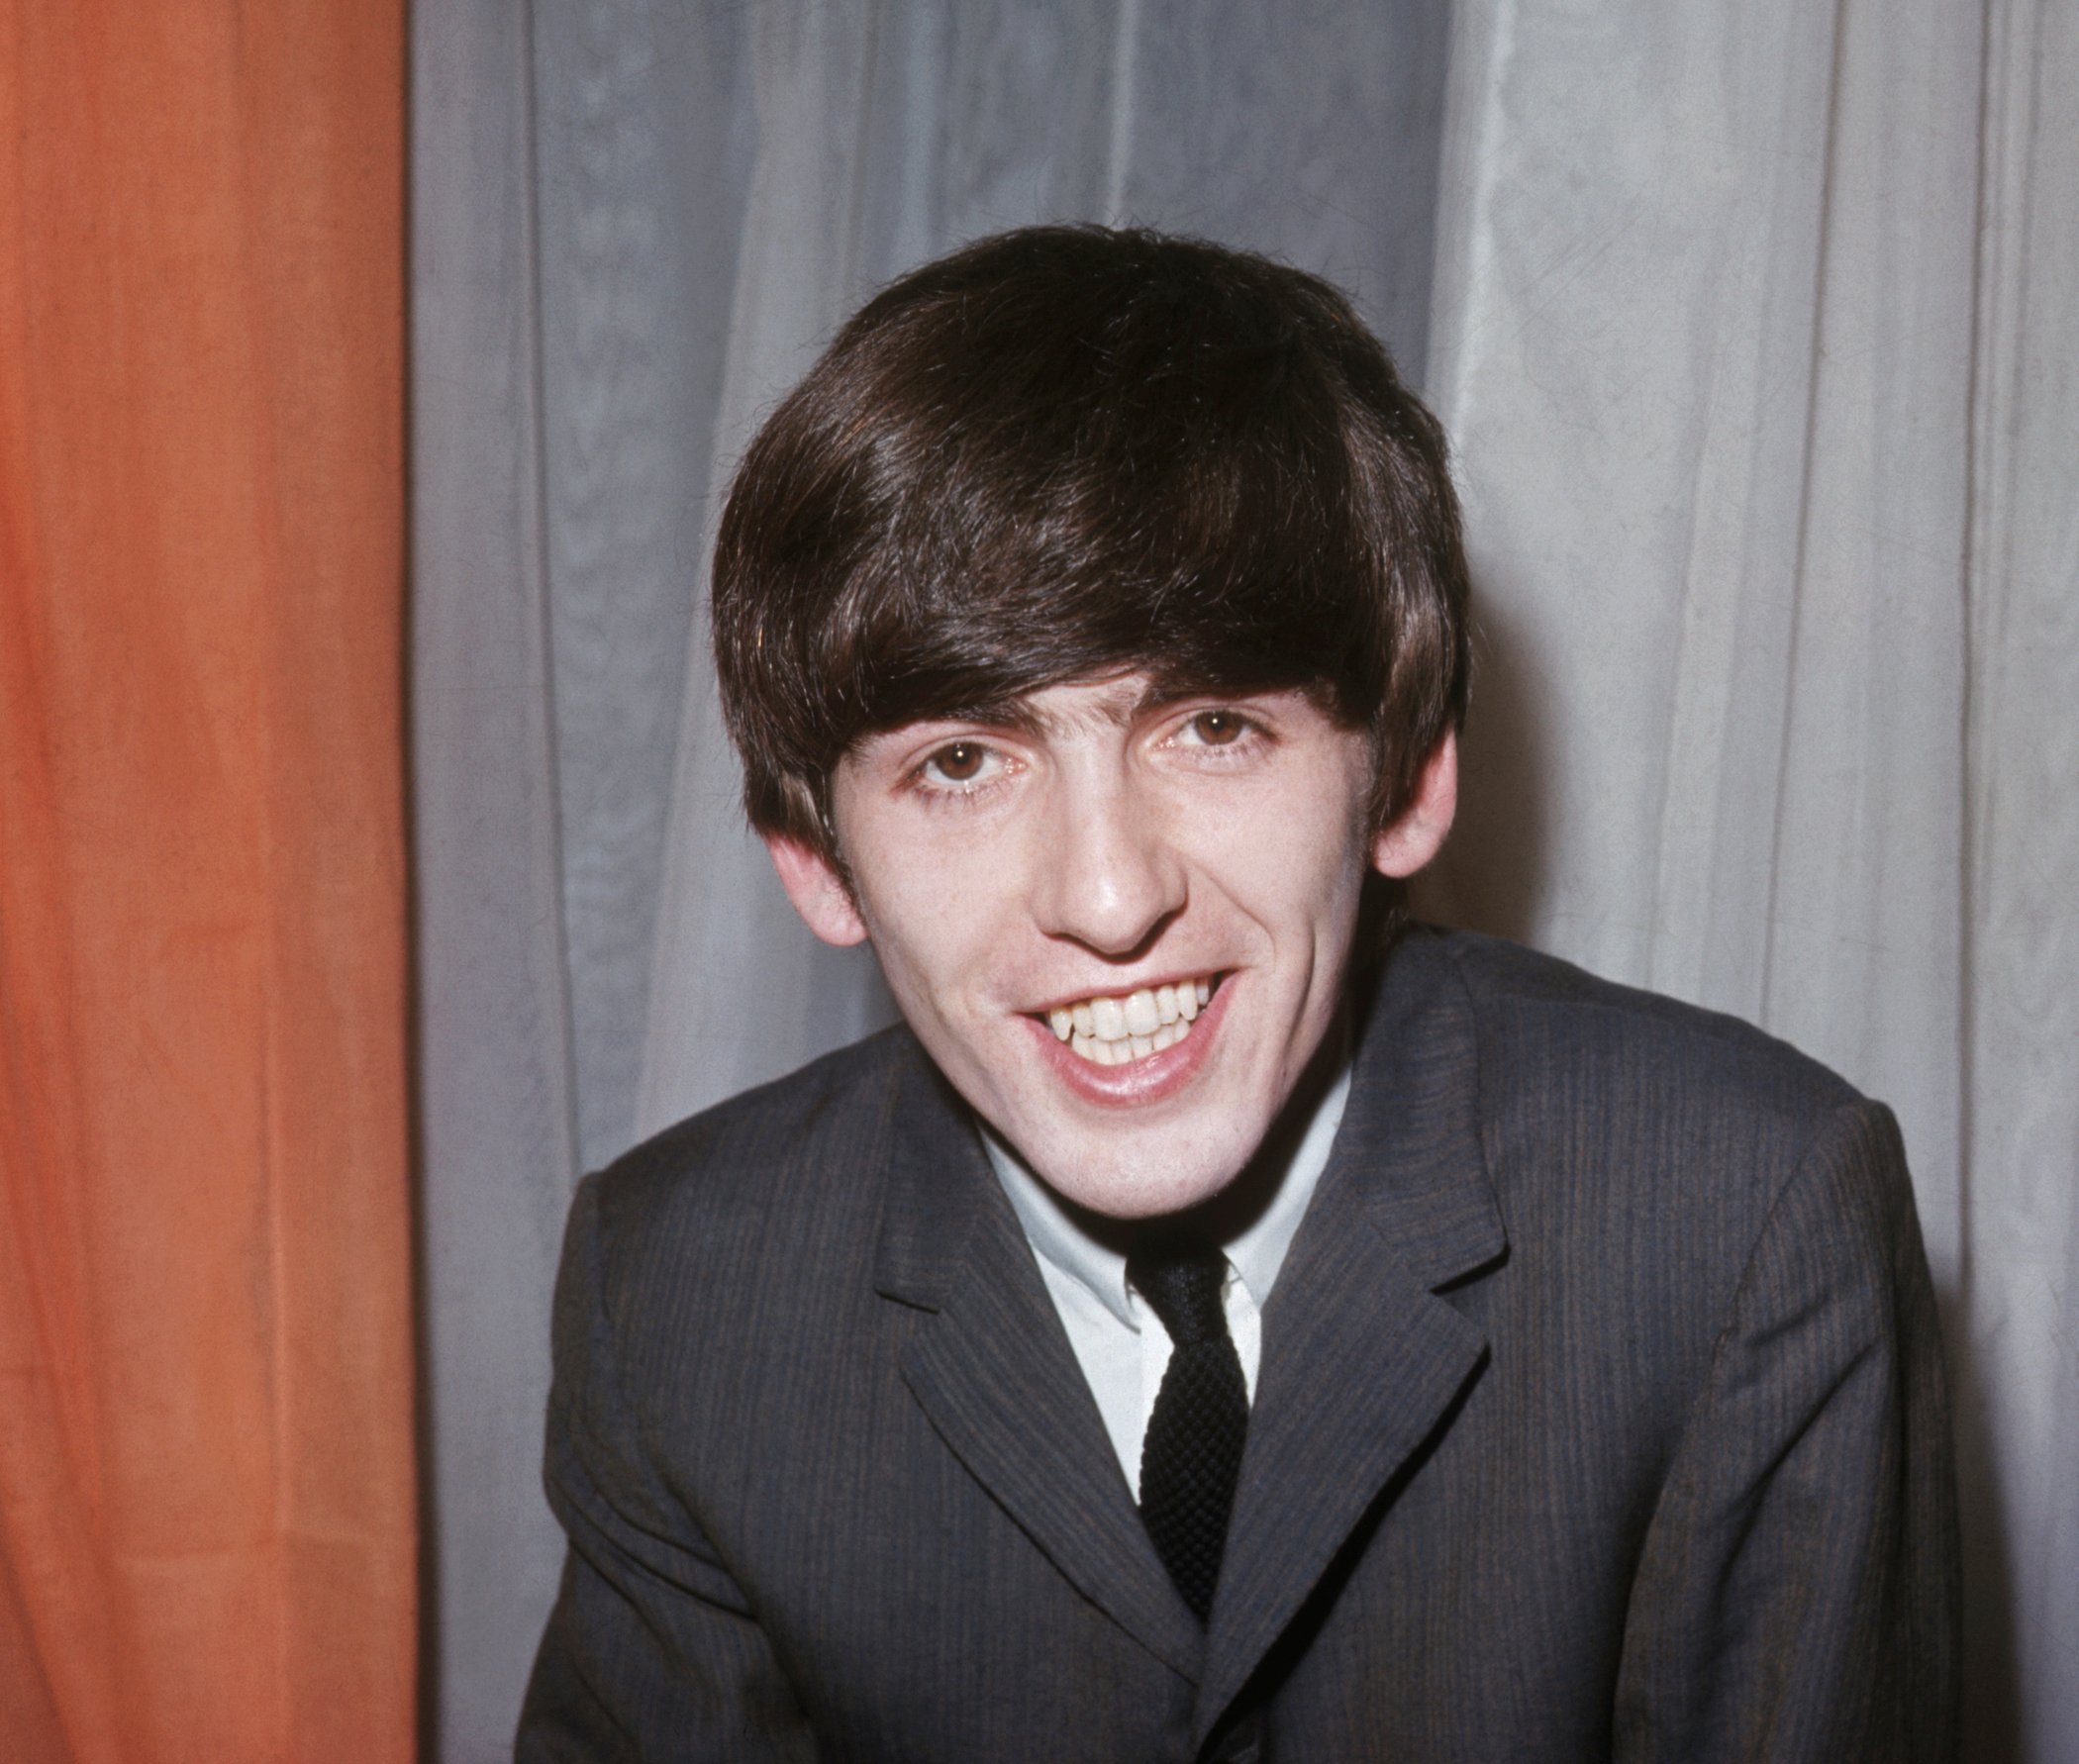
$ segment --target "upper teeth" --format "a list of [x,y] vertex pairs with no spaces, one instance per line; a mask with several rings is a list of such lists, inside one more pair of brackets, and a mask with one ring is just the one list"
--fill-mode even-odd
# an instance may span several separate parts
[[1100,1064],[1124,1063],[1165,1048],[1186,1035],[1201,1007],[1210,1000],[1211,981],[1210,977],[1113,996],[1095,996],[1068,1006],[1052,1008],[1047,1017],[1053,1032],[1077,1054]]

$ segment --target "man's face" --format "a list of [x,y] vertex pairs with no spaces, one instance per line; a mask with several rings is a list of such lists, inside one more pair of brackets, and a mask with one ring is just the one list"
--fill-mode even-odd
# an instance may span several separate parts
[[1429,858],[1449,823],[1449,802],[1436,826],[1437,772],[1453,763],[1447,739],[1426,778],[1422,801],[1382,835],[1367,828],[1371,746],[1296,692],[1163,699],[1138,674],[1036,691],[1004,722],[927,722],[872,735],[841,764],[833,781],[833,821],[854,884],[849,895],[827,862],[788,840],[769,841],[789,894],[817,933],[836,943],[869,937],[905,1018],[947,1078],[1057,1192],[1097,1212],[1126,1219],[1167,1214],[1209,1199],[1236,1177],[1264,1137],[1335,1018],[1348,962],[1361,885],[1368,866],[1406,875]]

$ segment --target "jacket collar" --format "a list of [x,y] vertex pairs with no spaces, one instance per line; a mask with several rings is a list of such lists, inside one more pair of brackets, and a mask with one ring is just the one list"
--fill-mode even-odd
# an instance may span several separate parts
[[1485,1338],[1438,1291],[1502,1260],[1507,1240],[1481,1145],[1478,1037],[1472,1005],[1441,936],[1418,929],[1400,939],[1362,1010],[1349,1098],[1327,1167],[1265,1312],[1263,1360],[1222,1580],[1209,1628],[1201,1632],[1155,1556],[1015,1214],[988,1166],[970,1116],[913,1041],[906,1048],[884,1189],[875,1283],[883,1296],[926,1314],[904,1353],[903,1376],[950,1449],[1076,1587],[1174,1669],[1199,1683],[1199,1736],[1209,1733],[1326,1573],[1345,1538],[1440,1423],[1485,1360]]
[[1485,1336],[1438,1291],[1500,1263],[1508,1244],[1481,1142],[1478,1036],[1472,1002],[1440,937],[1420,928],[1404,935],[1369,988],[1349,1099],[1335,1149],[1264,1318],[1264,1358],[1208,1643],[1198,1709],[1198,1738],[1209,1733],[1295,1617],[1366,1513],[1391,1501],[1396,1478],[1409,1473],[1486,1361]]
[[1012,1207],[989,1167],[971,1117],[913,1042],[912,1064],[900,1080],[875,1280],[882,1295],[926,1314],[902,1353],[902,1375],[948,1448],[1074,1586],[1172,1669],[1196,1683],[1205,1639],[1153,1551],[1094,1402]]

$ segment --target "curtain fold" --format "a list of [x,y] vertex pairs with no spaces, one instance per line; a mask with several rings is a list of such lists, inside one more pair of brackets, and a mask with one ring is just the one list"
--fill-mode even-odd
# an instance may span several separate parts
[[403,1758],[414,1743],[415,1543],[405,1046],[402,727],[402,12],[398,6],[198,4],[160,11],[16,1],[0,18],[0,1689],[7,1755],[35,1760]]
[[1462,0],[1455,14],[1431,381],[1459,452],[1485,663],[1468,735],[1461,829],[1426,889],[1434,909],[1524,937],[1608,974],[1749,1017],[1832,1065],[1900,1114],[1942,1306],[1957,1409],[1966,1550],[1966,1758],[2071,1759],[2078,1726],[2079,1487],[2072,1393],[2079,1388],[2079,942],[2074,936],[2078,545],[2069,485],[2079,389],[2078,25],[2051,0],[1854,0],[1677,9],[1626,0],[1556,10],[1513,0]]
[[534,47],[530,10],[501,0],[415,8],[413,23],[413,776],[419,999],[423,1247],[430,1479],[429,1621],[436,1672],[436,1755],[450,1760],[508,1756],[529,1655],[517,1632],[551,1601],[561,1558],[551,1524],[514,1525],[513,1511],[538,1509],[547,1331],[556,1246],[577,1170],[577,1127],[546,579],[541,303],[545,271],[537,263]]
[[1958,877],[1963,933],[1961,1227],[1950,1348],[1962,1409],[1959,1442],[1970,1531],[1966,1641],[1976,1758],[2079,1759],[2079,500],[2071,492],[2079,445],[2079,10],[2057,0],[1993,0],[1986,6],[1977,272],[1966,569],[1965,834]]

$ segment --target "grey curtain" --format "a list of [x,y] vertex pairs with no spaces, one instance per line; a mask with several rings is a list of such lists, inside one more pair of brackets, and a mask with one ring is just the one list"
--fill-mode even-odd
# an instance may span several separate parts
[[2079,10],[2059,0],[1742,0],[1738,6],[1462,0],[1455,13],[1430,386],[1456,443],[1491,665],[1469,738],[1465,822],[1431,887],[1444,914],[1496,925],[1607,973],[1745,1016],[1806,1048],[1897,1108],[1910,1151],[1956,1388],[1966,1541],[1966,1759],[2079,1759]]
[[655,1126],[854,1036],[888,1012],[868,961],[823,950],[793,921],[738,817],[698,618],[712,515],[735,453],[842,316],[880,281],[967,237],[1040,218],[1135,219],[1267,248],[1348,285],[1457,441],[1483,627],[1463,824],[1424,896],[1430,910],[1763,1022],[1897,1105],[1908,1131],[1964,1411],[1972,1759],[2079,1757],[2079,524],[2064,486],[2079,438],[2079,14],[2055,0],[1744,0],[1740,6],[1468,1],[811,0],[418,0],[414,20],[415,730],[432,1728],[440,1757],[502,1756],[561,1549],[538,1489],[548,1288],[573,1181]]

